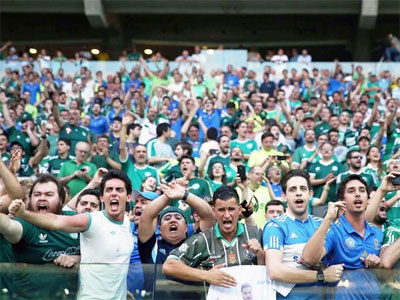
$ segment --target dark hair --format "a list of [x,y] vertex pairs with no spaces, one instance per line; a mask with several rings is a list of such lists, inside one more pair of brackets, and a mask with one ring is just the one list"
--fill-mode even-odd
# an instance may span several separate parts
[[273,199],[266,203],[265,210],[265,214],[267,211],[269,206],[279,206],[277,205],[283,206],[283,210],[285,213],[286,209],[282,201]]
[[311,190],[310,176],[309,175],[306,171],[298,169],[292,169],[287,173],[283,179],[281,184],[282,190],[285,194],[286,193],[287,187],[287,183],[291,178],[296,177],[301,177],[305,179],[307,183],[308,189]]
[[353,153],[356,152],[361,152],[357,149],[351,149],[353,150],[349,150],[346,155],[346,160],[352,159],[351,158]]
[[361,182],[365,187],[367,191],[367,193],[369,198],[369,191],[367,182],[359,175],[353,174],[350,175],[342,180],[338,188],[337,194],[337,198],[339,201],[344,199],[344,195],[347,183],[353,180],[357,180]]
[[191,128],[194,127],[198,129],[199,131],[199,125],[197,124],[191,124],[188,129],[189,132]]
[[[340,133],[339,132],[339,130],[335,128],[331,128],[328,132],[328,139],[330,134],[332,132]],[[336,114],[335,116],[337,116]]]
[[175,147],[180,146],[183,150],[184,151],[188,152],[186,154],[190,156],[192,155],[193,148],[191,144],[187,142],[183,141],[181,142],[180,142],[176,145],[177,146]]
[[167,131],[170,127],[171,126],[167,123],[160,123],[162,124],[158,124],[156,128],[156,132],[157,136],[158,137],[162,136],[163,133]]
[[228,110],[230,108],[235,108],[236,109],[235,103],[233,102],[228,102],[226,106]]
[[[272,137],[273,139],[275,138],[273,134],[270,132],[268,131],[264,133],[261,137],[261,141],[262,141],[266,138],[268,137]],[[273,126],[272,124],[271,127]]]
[[99,189],[95,188],[97,189],[86,189],[81,192],[78,197],[76,203],[76,207],[77,207],[79,203],[83,197],[83,196],[88,195],[92,195],[96,197],[98,199],[99,203],[99,207],[101,207],[100,202],[100,194]]
[[[366,164],[367,166],[370,162],[370,159],[368,157],[372,148],[376,148],[380,153],[380,147],[379,147],[376,145],[371,145],[368,150],[366,155],[367,159]],[[383,172],[383,166],[382,159],[380,159],[378,163],[378,173],[377,171],[378,178],[382,176]]]
[[130,130],[133,130],[137,127],[143,128],[142,127],[140,124],[136,123],[131,123],[133,124],[129,124],[127,128],[127,131],[129,134]]
[[212,127],[210,127],[207,131],[207,136],[208,140],[215,140],[213,141],[217,140],[218,134],[218,132],[216,128]]
[[209,169],[208,176],[211,180],[214,180],[213,171],[213,167],[218,163],[222,165],[222,170],[223,168],[224,174],[222,175],[222,179],[221,179],[223,184],[225,185],[227,180],[226,172],[225,167],[223,163],[224,162],[219,161],[215,161],[211,166]]
[[69,139],[61,138],[59,138],[57,143],[58,145],[58,142],[62,141],[63,142],[69,146],[71,146],[71,143]]
[[179,162],[181,163],[183,160],[184,159],[190,159],[192,162],[194,166],[195,164],[195,159],[190,155],[184,155],[180,158]]
[[[49,174],[40,174],[34,182],[29,192],[29,198],[31,198],[34,189],[37,184],[41,184],[45,183],[52,182],[57,186],[57,189],[58,195],[60,199],[60,210],[61,212],[61,207],[65,200],[66,195],[65,192],[63,184],[55,177],[53,175]],[[31,203],[30,200],[29,203]],[[32,207],[29,208],[32,209]]]
[[217,143],[220,143],[222,138],[225,137],[229,139],[230,139],[229,136],[225,135],[220,135],[222,136],[219,136],[217,141],[219,142]]
[[217,200],[227,201],[233,198],[235,199],[238,204],[239,204],[239,196],[236,190],[233,188],[229,186],[221,186],[214,192],[212,202],[214,206]]
[[130,195],[132,192],[132,185],[131,181],[127,175],[122,171],[121,170],[111,169],[105,174],[101,182],[100,187],[100,194],[103,195],[104,195],[104,190],[106,182],[112,179],[119,179],[123,181],[124,181],[126,190],[128,195]]

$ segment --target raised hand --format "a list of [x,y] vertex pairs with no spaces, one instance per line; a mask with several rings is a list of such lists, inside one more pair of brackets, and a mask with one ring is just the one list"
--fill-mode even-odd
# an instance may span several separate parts
[[341,209],[345,211],[346,211],[345,201],[339,201],[337,202],[329,202],[328,205],[328,209],[325,218],[331,221],[332,223],[337,218],[339,214],[339,210]]
[[101,181],[102,180],[104,176],[108,171],[106,168],[99,168],[96,172],[92,180],[96,185],[100,185]]

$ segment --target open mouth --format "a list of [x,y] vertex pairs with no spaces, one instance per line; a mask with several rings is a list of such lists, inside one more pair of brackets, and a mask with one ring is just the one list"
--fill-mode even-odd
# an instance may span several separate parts
[[136,216],[140,217],[142,213],[142,211],[140,210],[135,210],[134,212],[135,216]]
[[362,201],[361,200],[358,200],[354,201],[354,204],[356,208],[361,208],[362,206]]
[[303,204],[304,204],[304,200],[302,199],[296,199],[295,202],[295,204],[300,204],[298,205]]
[[232,220],[224,220],[223,223],[224,226],[231,226],[233,224]]
[[114,209],[118,209],[119,205],[119,204],[118,200],[112,200],[111,199],[110,204],[111,209],[116,210]]
[[178,229],[177,225],[173,224],[172,224],[169,229],[170,232],[177,232],[178,230]]
[[48,209],[47,205],[44,203],[40,203],[38,206],[38,212],[41,213],[47,213]]

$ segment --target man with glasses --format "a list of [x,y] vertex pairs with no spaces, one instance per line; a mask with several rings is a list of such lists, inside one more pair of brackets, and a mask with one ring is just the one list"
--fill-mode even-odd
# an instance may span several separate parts
[[337,185],[338,185],[347,177],[354,174],[359,175],[367,182],[368,186],[372,187],[377,185],[376,179],[370,174],[366,173],[362,171],[362,156],[359,150],[349,150],[346,157],[348,170],[347,171],[342,173],[337,176]]
[[96,172],[97,168],[93,163],[87,161],[87,157],[90,150],[89,144],[81,141],[76,144],[75,151],[75,159],[69,161],[63,164],[58,175],[58,176],[62,182],[67,184],[70,189],[71,198],[73,197],[83,189],[84,189],[87,183],[91,181]]

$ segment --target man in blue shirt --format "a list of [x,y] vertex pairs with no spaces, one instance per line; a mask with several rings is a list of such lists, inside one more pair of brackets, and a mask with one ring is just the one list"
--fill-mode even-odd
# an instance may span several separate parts
[[92,114],[90,117],[90,121],[89,130],[92,132],[97,136],[105,135],[108,132],[109,128],[107,120],[107,118],[101,115],[101,103],[99,102],[95,102],[92,107]]
[[[200,138],[206,137],[206,132],[205,128],[209,128],[213,127],[219,129],[221,124],[222,101],[220,95],[217,100],[213,99],[205,98],[204,103],[204,109],[200,108],[198,109],[197,114],[198,120],[201,126],[200,129]],[[215,101],[215,106],[214,104]]]
[[300,259],[304,246],[321,224],[321,219],[308,215],[308,203],[313,194],[308,173],[303,170],[294,169],[289,171],[282,181],[282,198],[286,199],[288,207],[287,212],[274,219],[270,220],[264,227],[263,236],[266,264],[269,277],[274,281],[273,286],[277,292],[277,299],[315,299],[320,291],[315,283],[318,282],[335,282],[339,280],[341,276],[343,268],[341,265],[334,265],[322,271],[317,271],[311,270],[301,263]]
[[[303,263],[310,265],[314,265],[322,259],[327,265],[338,264],[344,264],[345,269],[360,269],[381,267],[381,261],[379,257],[383,238],[383,233],[381,229],[367,222],[365,218],[365,214],[368,203],[368,186],[361,176],[357,175],[350,175],[341,182],[338,191],[338,202],[330,202],[327,213],[320,227],[308,242],[304,248],[302,258]],[[335,290],[335,299],[379,299],[379,285],[373,274],[364,270],[359,270],[356,272],[346,272],[343,277],[351,282],[355,289],[338,285]],[[339,210],[343,210],[344,212],[335,223],[333,223],[339,214]]]
[[233,74],[233,67],[232,65],[228,65],[227,67],[227,71],[225,74],[225,84],[230,88],[232,88],[236,86],[239,86],[239,77],[235,74]]
[[27,91],[30,92],[31,97],[28,103],[33,105],[36,103],[37,99],[37,94],[40,93],[40,85],[36,82],[35,81],[35,77],[33,72],[30,72],[28,75],[28,82],[24,83],[22,88],[22,92],[20,93],[24,94],[26,90]]

